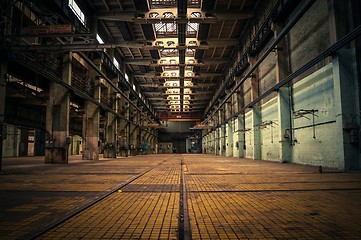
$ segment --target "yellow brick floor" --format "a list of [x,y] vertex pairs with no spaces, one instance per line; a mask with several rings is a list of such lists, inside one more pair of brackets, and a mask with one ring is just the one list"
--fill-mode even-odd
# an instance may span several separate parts
[[44,235],[40,239],[130,239],[136,239],[140,238],[147,239],[176,239],[178,226],[179,200],[179,193],[135,193],[117,192],[67,221],[63,224]]
[[57,220],[86,203],[143,173],[149,171],[107,197],[40,236],[36,239],[177,239],[179,228],[181,177],[181,160],[183,160],[183,174],[187,198],[189,221],[192,239],[361,239],[361,172],[343,172],[333,169],[325,169],[321,175],[318,171],[318,167],[206,155],[193,154],[187,155],[174,155],[150,155],[116,159],[102,160],[97,162],[75,161],[67,165],[46,165],[31,163],[28,168],[5,165],[4,172],[0,177],[0,239],[28,239],[31,234]]

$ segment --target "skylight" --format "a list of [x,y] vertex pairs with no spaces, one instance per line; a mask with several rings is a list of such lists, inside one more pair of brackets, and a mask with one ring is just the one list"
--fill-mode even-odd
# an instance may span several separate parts
[[155,8],[163,8],[172,7],[176,6],[177,1],[175,0],[148,0],[148,1],[150,8],[154,9]]
[[195,53],[195,51],[196,50],[192,49],[187,48],[186,51],[186,56],[189,57],[194,57]]
[[156,23],[155,26],[156,33],[159,34],[163,35],[166,34],[177,34],[177,24],[175,23]]
[[175,57],[179,56],[178,51],[178,49],[161,49],[160,51],[161,57]]
[[[158,50],[161,58],[158,62],[162,69],[161,77],[164,81],[164,87],[166,87],[167,100],[170,100],[169,110],[172,112],[190,111],[190,103],[192,91],[191,87],[193,87],[192,79],[194,76],[193,69],[193,65],[196,64],[195,55],[195,49],[198,44],[196,37],[199,30],[199,23],[191,19],[186,26],[186,37],[185,41],[186,45],[185,60],[186,66],[183,66],[181,77],[180,75],[179,54],[178,45],[178,26],[180,22],[177,18],[177,0],[147,0],[150,8],[149,18],[158,19],[153,25],[156,33],[156,38],[153,44]],[[188,8],[187,17],[197,19],[202,18],[201,5],[202,0],[186,0]],[[180,81],[179,77],[186,78],[186,81]]]
[[188,23],[187,26],[187,33],[188,35],[192,35],[197,34],[199,27],[199,23]]
[[75,0],[69,0],[68,5],[73,12],[82,23],[84,26],[85,24],[85,16],[81,9],[80,8],[77,4]]

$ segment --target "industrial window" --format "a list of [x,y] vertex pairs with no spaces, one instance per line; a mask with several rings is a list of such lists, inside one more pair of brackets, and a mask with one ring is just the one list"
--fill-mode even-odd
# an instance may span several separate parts
[[80,8],[77,4],[75,0],[69,0],[68,5],[73,12],[77,17],[83,24],[84,26],[85,24],[85,16],[81,9]]
[[118,70],[119,68],[119,62],[115,59],[117,58],[113,58],[113,63]]
[[98,43],[103,44],[104,44],[104,42],[100,35],[98,34],[97,33],[96,38],[98,42]]

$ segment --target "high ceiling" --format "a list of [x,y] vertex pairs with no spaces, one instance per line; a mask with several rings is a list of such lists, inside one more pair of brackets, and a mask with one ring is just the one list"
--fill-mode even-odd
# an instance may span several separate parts
[[[35,17],[29,16],[33,23],[21,22],[22,26],[28,26],[26,35],[9,35],[5,45],[20,53],[31,51],[39,51],[43,54],[60,51],[69,51],[78,52],[85,59],[91,55],[80,53],[96,51],[100,52],[106,50],[109,55],[108,59],[116,59],[122,72],[130,83],[130,88],[134,89],[136,98],[142,99],[149,111],[159,119],[182,118],[202,120],[217,97],[238,57],[241,37],[250,26],[249,21],[253,16],[260,0],[90,0],[82,1],[70,0],[68,6],[68,1],[51,1],[33,0],[24,2],[30,12],[34,13]],[[43,34],[41,26],[46,25],[73,24],[74,32],[61,34],[55,32]],[[33,31],[34,22],[36,26],[35,33]],[[18,1],[12,1],[13,5]]]
[[178,0],[143,0],[139,1],[133,0],[120,1],[112,0],[89,0],[93,9],[96,9],[98,16],[98,33],[114,43],[127,43],[117,49],[126,64],[129,71],[133,73],[136,80],[139,84],[141,91],[148,100],[160,118],[171,118],[177,115],[196,118],[202,118],[204,111],[212,96],[227,72],[228,67],[235,54],[240,37],[258,1],[250,0]]

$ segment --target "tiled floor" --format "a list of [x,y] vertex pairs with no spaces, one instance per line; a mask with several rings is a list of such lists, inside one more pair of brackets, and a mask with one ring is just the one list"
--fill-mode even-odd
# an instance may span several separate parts
[[[181,234],[183,222],[190,225],[191,239],[361,239],[361,173],[357,172],[344,173],[333,169],[325,169],[321,175],[317,167],[224,157],[209,155],[176,155],[152,155],[97,161],[99,162],[81,161],[76,158],[68,165],[43,165],[40,159],[29,159],[29,164],[23,164],[25,160],[7,159],[0,180],[0,239],[29,239],[35,235],[39,239],[177,239]],[[106,193],[113,193],[72,217],[68,214],[104,195]],[[68,215],[68,219],[41,235],[37,236],[47,225],[55,223]],[[181,194],[186,194],[187,204],[180,205]],[[186,213],[185,218],[180,221],[180,215]],[[180,184],[181,175],[185,186]],[[15,168],[17,160],[21,167]]]

